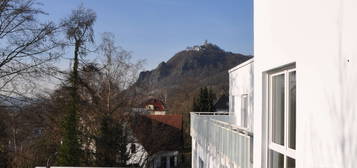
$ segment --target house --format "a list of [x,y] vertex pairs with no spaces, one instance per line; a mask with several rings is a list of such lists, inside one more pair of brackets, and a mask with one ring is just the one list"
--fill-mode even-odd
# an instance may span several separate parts
[[313,167],[351,168],[357,165],[357,117],[357,23],[354,18],[357,14],[357,1],[351,0],[254,0],[254,58],[230,70],[230,112],[225,115],[215,115],[207,113],[191,113],[192,159],[192,167],[197,168],[205,167],[260,168],[308,168]]
[[173,168],[181,166],[181,154],[183,143],[182,119],[182,115],[173,114],[159,115],[147,114],[149,115],[137,115],[134,119],[133,117],[132,127],[134,134],[138,141],[144,148],[148,152],[147,159],[147,167],[152,168]]
[[144,108],[148,111],[148,113],[155,115],[165,115],[167,110],[166,109],[165,105],[164,104],[161,100],[155,99],[151,99],[147,100],[144,104]]

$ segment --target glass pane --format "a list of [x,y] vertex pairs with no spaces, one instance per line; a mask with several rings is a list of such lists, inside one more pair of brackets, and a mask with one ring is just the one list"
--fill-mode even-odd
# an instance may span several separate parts
[[284,74],[279,75],[275,76],[272,79],[272,141],[275,143],[279,144],[284,145],[284,113],[285,101],[284,97],[285,93],[285,84],[284,86],[285,81]]
[[172,168],[176,165],[175,162],[175,156],[171,156],[170,159],[170,168],[172,167]]
[[202,159],[200,157],[199,159],[199,168],[204,168],[204,163]]
[[234,109],[235,105],[235,96],[231,96],[231,104],[230,109],[231,107],[230,112],[235,112],[235,107]]
[[247,127],[248,123],[247,124],[248,118],[248,96],[247,94],[243,94],[241,97],[241,126],[245,128]]
[[166,168],[167,163],[166,162],[166,157],[161,157],[161,164],[160,168]]
[[272,150],[270,150],[270,167],[268,168],[284,168],[284,156],[281,154]]
[[287,157],[287,168],[295,168],[295,159],[294,159]]
[[295,149],[296,139],[296,71],[294,71],[289,73],[289,124],[288,129],[289,143],[289,148]]

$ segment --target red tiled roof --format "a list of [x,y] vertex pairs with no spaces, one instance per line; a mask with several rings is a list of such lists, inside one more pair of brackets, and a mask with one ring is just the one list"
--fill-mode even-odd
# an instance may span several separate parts
[[145,104],[145,106],[149,105],[153,105],[154,106],[154,110],[159,111],[163,111],[165,110],[165,106],[163,102],[159,100],[155,99],[152,99],[148,100]]
[[176,114],[168,114],[166,115],[147,115],[147,117],[153,120],[155,120],[157,121],[173,127],[180,129],[182,129],[182,115]]
[[166,151],[181,150],[183,145],[182,117],[182,115],[137,115],[132,123],[132,127],[134,131],[135,136],[148,152],[149,154],[153,154],[162,151]]

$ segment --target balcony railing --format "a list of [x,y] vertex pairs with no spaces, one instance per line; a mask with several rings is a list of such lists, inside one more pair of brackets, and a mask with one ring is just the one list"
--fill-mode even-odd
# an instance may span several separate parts
[[246,129],[237,126],[232,124],[231,125],[233,116],[228,113],[224,113],[192,112],[191,115],[191,135],[196,141],[196,142],[209,151],[207,151],[207,156],[210,153],[219,153],[219,155],[229,158],[230,161],[235,163],[238,166],[242,168],[252,168],[252,146],[253,134]]

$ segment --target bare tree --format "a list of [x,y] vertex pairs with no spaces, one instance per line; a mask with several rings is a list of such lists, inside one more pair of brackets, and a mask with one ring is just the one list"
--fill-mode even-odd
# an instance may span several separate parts
[[[123,91],[127,89],[135,83],[137,79],[139,71],[141,70],[144,62],[143,59],[135,63],[131,61],[132,58],[131,53],[118,46],[115,45],[115,38],[113,34],[109,33],[103,33],[102,38],[102,42],[100,46],[100,55],[104,55],[104,59],[102,59],[102,63],[104,67],[102,71],[105,77],[105,80],[107,84],[107,96],[106,94],[108,112],[111,113],[118,107],[115,105],[111,106],[111,102],[113,98],[118,98],[119,94],[123,94]],[[112,92],[110,88],[114,87],[118,89],[116,92]]]
[[46,23],[40,23],[37,18],[40,15],[46,14],[41,10],[34,7],[38,4],[33,0],[2,0],[0,3],[0,41],[2,45],[0,47],[0,94],[3,96],[17,96],[21,95],[28,89],[29,83],[25,84],[25,81],[47,74],[53,71],[54,67],[52,63],[61,56],[55,49],[63,44],[57,41],[55,37],[56,34],[59,30],[54,23],[50,22]]
[[[60,31],[56,25],[52,22],[39,22],[38,17],[47,13],[36,7],[40,5],[34,0],[2,0],[0,3],[0,87],[0,102],[1,106],[17,106],[18,109],[26,99],[18,97],[28,96],[33,91],[35,79],[54,73],[55,68],[53,63],[61,56],[61,52],[55,50],[64,45],[56,39],[56,35]],[[19,131],[26,130],[19,127],[25,128],[29,125],[24,125],[16,120],[24,117],[19,109],[13,110],[14,108],[10,109],[5,108],[1,110],[0,120],[6,121],[5,124],[7,135],[2,137],[6,141],[0,142],[1,149],[7,151],[8,160],[8,164],[17,162],[18,157],[14,157],[24,148],[20,142],[24,137],[19,135]],[[8,115],[8,120],[3,116]]]
[[[136,81],[139,71],[142,67],[143,61],[136,62],[131,60],[131,53],[116,45],[114,35],[110,33],[104,33],[102,37],[102,41],[97,51],[98,51],[99,61],[96,63],[88,63],[83,66],[79,74],[80,78],[79,84],[80,84],[79,92],[82,106],[81,105],[80,115],[82,126],[81,130],[83,134],[83,141],[85,153],[89,155],[94,155],[94,151],[99,151],[96,141],[98,136],[103,136],[103,129],[101,124],[104,120],[109,119],[115,121],[115,123],[119,123],[126,133],[127,131],[128,113],[134,98],[134,96],[129,94],[126,90],[128,88]],[[119,149],[116,154],[119,156],[122,154]],[[111,138],[118,137],[118,135],[112,135]],[[115,145],[116,144],[112,144],[112,151]],[[95,158],[99,158],[99,156],[95,156]],[[126,148],[125,144],[123,148]],[[106,149],[101,149],[102,151]],[[101,164],[103,167],[103,162]]]

